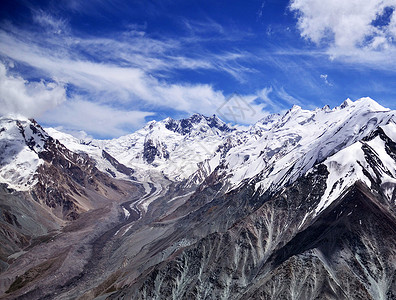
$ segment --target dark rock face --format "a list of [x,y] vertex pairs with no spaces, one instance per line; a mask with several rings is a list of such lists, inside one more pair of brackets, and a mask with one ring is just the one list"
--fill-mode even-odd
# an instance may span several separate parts
[[[186,237],[203,236],[192,246],[188,247],[168,263],[164,262],[154,267],[153,270],[130,288],[114,295],[114,299],[124,296],[136,299],[175,299],[179,297],[183,299],[228,299],[242,297],[249,285],[254,282],[264,264],[274,250],[281,246],[296,233],[305,213],[309,212],[311,207],[319,202],[320,198],[324,191],[327,174],[325,167],[320,166],[315,173],[300,179],[299,182],[277,195],[268,195],[258,196],[248,185],[234,193],[209,202],[200,197],[209,191],[202,190],[196,197],[189,198],[192,204],[185,203],[190,209],[185,208],[183,212],[188,215],[179,221],[180,231]],[[166,238],[158,243],[166,246]],[[312,194],[308,200],[307,194]]]
[[[59,142],[50,137],[45,137],[45,141],[43,149],[38,154],[39,158],[43,159],[45,163],[39,167],[38,171],[35,177],[38,181],[31,191],[32,198],[36,201],[50,207],[58,217],[70,220],[77,218],[80,213],[87,210],[79,202],[88,200],[87,190],[92,190],[103,195],[106,187],[117,189],[109,177],[103,174],[95,167],[95,163],[85,154],[77,154],[70,151]],[[37,127],[36,132],[43,129]]]
[[161,144],[162,145],[155,145],[151,139],[147,139],[144,144],[143,155],[144,160],[149,164],[153,163],[156,157],[162,157],[166,159],[169,159],[169,153],[166,149],[166,146]]
[[[338,286],[344,291],[342,298],[349,299],[363,298],[368,299],[393,299],[396,295],[396,287],[392,284],[396,279],[396,269],[392,262],[396,257],[396,249],[389,246],[396,242],[396,222],[395,218],[378,205],[375,197],[366,186],[358,183],[347,194],[332,205],[309,227],[295,236],[290,242],[273,254],[270,259],[274,267],[279,266],[292,257],[299,256],[311,250],[324,264],[328,263],[328,272],[338,279]],[[353,282],[358,286],[355,290],[349,290],[348,281]]]
[[144,143],[143,158],[150,164],[154,162],[156,156],[159,155],[159,152],[153,143],[154,142],[150,139]]
[[[155,177],[135,199],[131,198],[119,205],[112,202],[107,206],[81,213],[92,202],[92,195],[103,197],[112,192],[122,192],[117,182],[98,171],[89,157],[70,152],[59,143],[44,136],[45,144],[38,154],[46,162],[41,165],[36,179],[38,183],[30,193],[35,201],[23,202],[20,197],[0,188],[0,197],[6,195],[4,203],[0,203],[0,245],[7,245],[0,248],[0,270],[4,270],[15,261],[14,268],[0,279],[6,299],[20,298],[25,299],[93,299],[99,296],[108,299],[390,299],[396,299],[396,181],[394,169],[389,168],[393,160],[396,166],[396,144],[378,127],[372,134],[358,142],[359,157],[350,169],[344,170],[337,160],[322,163],[320,158],[308,172],[298,174],[296,180],[280,181],[279,188],[271,186],[265,192],[259,188],[264,172],[245,180],[232,190],[228,189],[226,166],[222,163],[197,186],[189,186]],[[12,254],[33,244],[30,236],[36,229],[32,215],[72,220],[57,238],[37,241],[38,249],[53,249],[48,257],[44,255],[33,263],[23,257],[19,260]],[[334,175],[338,182],[352,178],[357,167],[361,169],[365,181],[355,180],[322,210],[324,196]],[[170,130],[186,134],[204,117],[196,115],[183,121],[169,120],[166,126]],[[158,143],[148,139],[145,144],[144,159],[151,164],[158,157],[166,157],[166,150]],[[120,172],[131,175],[133,171],[120,164],[104,151],[103,156]],[[219,148],[220,156],[237,144],[230,141]],[[13,203],[29,203],[29,209],[14,208]],[[57,226],[49,222],[41,226],[48,232]],[[35,138],[26,142],[36,152]],[[252,157],[243,153],[242,160],[250,161]],[[287,143],[298,143],[299,139],[289,139]],[[35,258],[29,251],[26,257]],[[337,166],[336,172],[331,163]]]
[[9,223],[11,225],[15,226],[19,228],[21,228],[21,226],[17,219],[17,217],[13,214],[6,210],[3,210],[2,214],[2,218],[3,218],[5,222]]
[[[27,192],[18,192],[8,191],[2,187],[0,193],[1,200],[0,205],[0,238],[1,242],[0,253],[9,255],[25,247],[36,236],[45,234],[49,231],[59,227],[60,220],[76,220],[80,214],[96,206],[94,196],[103,200],[110,191],[123,194],[116,182],[101,172],[95,167],[95,163],[85,154],[77,154],[70,151],[60,143],[47,135],[40,125],[31,119],[27,125],[16,120],[16,125],[25,141],[26,145],[44,161],[39,167],[34,178],[37,183]],[[98,205],[104,200],[97,201]],[[32,133],[26,134],[26,130]],[[1,255],[1,259],[7,260]]]
[[191,133],[191,131],[194,127],[194,125],[199,123],[203,121],[207,123],[211,129],[217,129],[223,132],[230,132],[234,130],[228,126],[214,115],[211,117],[207,117],[200,114],[194,114],[189,118],[178,121],[171,119],[164,125],[169,130],[179,133],[183,135],[187,135]]
[[[102,156],[111,163],[114,168],[119,172],[124,174],[128,176],[132,176],[132,175],[134,172],[135,171],[131,168],[129,168],[124,165],[120,163],[112,156],[104,150],[102,150]],[[111,175],[114,177],[114,176],[112,173]]]
[[176,132],[177,129],[179,124],[176,120],[172,119],[169,119],[167,123],[165,125],[166,128],[171,131]]
[[22,193],[10,193],[4,186],[0,185],[0,269],[0,273],[6,269],[9,263],[13,262],[13,258],[9,256],[20,251],[30,245],[32,241],[36,236],[45,235],[50,231],[59,227],[54,218],[44,207],[37,203],[29,200],[29,196]]
[[257,197],[246,192],[246,186],[228,199],[214,200],[189,214],[181,224],[181,231],[185,232],[187,226],[195,228],[187,237],[204,231],[204,237],[178,253],[171,259],[158,264],[131,286],[115,294],[112,299],[123,297],[137,299],[391,299],[396,298],[396,267],[393,263],[396,259],[396,218],[381,202],[381,196],[373,192],[362,183],[358,183],[317,217],[313,218],[312,212],[318,204],[326,186],[327,171],[325,165],[318,165],[315,171],[303,177],[277,195]]

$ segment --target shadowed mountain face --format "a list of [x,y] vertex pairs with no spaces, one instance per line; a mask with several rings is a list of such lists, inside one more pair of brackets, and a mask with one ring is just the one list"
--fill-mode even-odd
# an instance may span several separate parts
[[41,126],[33,120],[21,120],[4,119],[1,124],[5,124],[1,133],[4,137],[3,143],[2,164],[8,163],[7,167],[14,165],[5,175],[6,180],[11,183],[11,189],[4,183],[0,188],[1,197],[0,210],[1,243],[0,250],[2,267],[13,261],[13,254],[50,237],[69,221],[77,219],[82,214],[90,210],[101,207],[116,200],[127,196],[137,190],[133,185],[116,181],[102,173],[95,167],[95,163],[87,154],[77,154],[69,150],[57,140],[55,140],[46,133]]
[[[1,154],[0,222],[1,256],[0,299],[318,299],[396,299],[396,132],[395,113],[380,106],[371,99],[363,99],[355,102],[347,101],[333,109],[326,107],[309,112],[296,106],[283,115],[271,115],[245,131],[231,129],[216,117],[209,118],[199,115],[180,121],[169,119],[159,122],[152,122],[139,132],[111,141],[78,141],[73,137],[51,130],[60,140],[51,137],[35,122],[21,119],[15,128],[13,120],[4,121],[0,146]],[[193,154],[195,166],[187,158]],[[191,166],[189,173],[182,170]]]
[[165,123],[165,127],[169,130],[185,135],[191,134],[199,125],[203,123],[208,125],[211,129],[222,132],[231,132],[234,130],[229,127],[222,121],[217,117],[215,115],[211,117],[207,117],[199,114],[193,114],[190,118],[179,120],[175,120],[168,118]]
[[[396,218],[391,212],[382,206],[377,198],[365,185],[358,183],[352,187],[317,217],[301,228],[303,218],[317,201],[323,191],[322,186],[325,174],[316,173],[309,177],[299,180],[280,194],[268,200],[254,212],[236,221],[233,226],[224,231],[215,230],[194,244],[177,253],[170,259],[155,266],[145,275],[109,298],[142,299],[232,299],[393,299],[396,294],[396,250],[394,246],[396,241]],[[214,226],[201,223],[194,223],[194,231],[201,230],[196,227]],[[217,219],[224,222],[220,214]]]

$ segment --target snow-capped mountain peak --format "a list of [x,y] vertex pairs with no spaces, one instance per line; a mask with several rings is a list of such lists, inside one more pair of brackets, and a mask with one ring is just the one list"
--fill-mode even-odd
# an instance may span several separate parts
[[205,173],[211,172],[219,163],[228,167],[231,182],[235,185],[259,174],[264,178],[260,185],[263,189],[295,179],[309,170],[315,163],[320,162],[335,153],[361,139],[378,126],[385,124],[393,116],[391,112],[370,98],[363,98],[356,101],[347,99],[341,105],[331,109],[327,106],[313,110],[307,110],[295,105],[283,114],[272,114],[259,121],[247,130],[237,130],[230,127],[216,116],[207,117],[200,114],[194,114],[189,118],[178,120],[167,118],[161,121],[151,121],[139,131],[113,140],[93,140],[89,146],[74,142],[69,148],[89,153],[99,161],[103,150],[124,165],[143,174],[151,170],[157,170],[173,180],[183,180],[199,170],[198,164],[208,160]]
[[279,187],[292,182],[305,173],[316,164],[321,162],[330,156],[348,147],[367,136],[375,129],[388,123],[394,116],[394,112],[383,107],[370,98],[363,98],[354,102],[348,99],[341,105],[331,110],[325,107],[325,109],[307,110],[295,106],[282,115],[270,115],[253,126],[251,131],[242,135],[233,135],[234,139],[239,139],[241,143],[233,142],[236,146],[231,148],[226,155],[222,164],[227,166],[227,176],[235,187],[242,182],[258,176],[257,187],[263,192],[269,189],[275,190]]
[[[61,291],[64,298],[76,298],[75,291],[81,289],[85,295],[115,298],[195,298],[199,297],[251,299],[255,294],[268,299],[308,299],[329,297],[336,299],[386,299],[394,296],[396,225],[396,112],[386,109],[367,97],[354,102],[348,99],[332,110],[328,106],[311,110],[295,106],[283,114],[269,115],[249,128],[231,129],[215,116],[207,117],[197,114],[182,120],[151,121],[139,131],[113,140],[89,140],[79,139],[53,129],[44,130],[33,120],[0,118],[0,181],[23,192],[13,192],[0,185],[0,192],[7,203],[1,205],[1,249],[6,255],[0,258],[2,265],[8,268],[0,286],[12,299],[26,294],[33,299],[42,299],[45,288],[51,296]],[[23,231],[32,226],[45,226],[47,215],[62,220],[70,220],[70,225],[51,239],[34,239],[39,244],[26,247],[24,241],[32,231]],[[46,274],[32,279],[31,273],[39,272],[49,264]],[[74,269],[75,257],[82,258],[84,263]],[[79,285],[70,294],[66,282]],[[33,261],[34,255],[42,252],[42,257]],[[133,181],[116,180],[109,176]],[[197,282],[197,271],[202,275]],[[33,221],[26,222],[26,215]],[[295,278],[302,278],[300,285]]]
[[341,109],[345,108],[351,105],[352,103],[353,105],[353,101],[351,99],[347,98],[339,107]]
[[167,129],[174,132],[184,135],[192,134],[193,135],[199,134],[206,131],[211,130],[215,133],[224,132],[229,132],[233,129],[229,127],[221,120],[215,115],[211,117],[207,117],[201,114],[196,113],[190,117],[185,119],[177,120],[171,119],[173,118],[168,118],[162,121]]
[[151,169],[157,170],[163,173],[169,178],[177,180],[185,179],[193,173],[198,170],[198,164],[206,159],[210,158],[217,148],[223,141],[224,137],[232,133],[234,129],[230,127],[216,116],[206,117],[200,114],[195,114],[190,117],[185,119],[177,120],[170,118],[160,121],[153,121],[148,124],[142,129],[132,134],[109,141],[104,143],[104,149],[124,164],[128,166],[133,166],[142,172]]
[[[141,129],[131,134],[112,140],[92,140],[89,144],[85,143],[74,137],[51,128],[47,129],[51,136],[58,139],[73,151],[87,153],[96,160],[99,169],[112,174],[118,178],[128,179],[115,170],[103,157],[103,151],[128,168],[135,170],[134,176],[144,178],[150,172],[159,172],[173,180],[181,180],[185,179],[198,170],[198,164],[210,158],[226,137],[236,131],[216,116],[207,117],[200,114],[193,114],[190,118],[176,120],[169,117],[161,121],[150,121]],[[209,165],[206,173],[211,171]]]
[[11,117],[0,117],[0,124],[0,182],[7,184],[11,188],[19,190],[27,190],[36,183],[34,176],[39,165],[43,163],[43,160],[39,158],[38,153],[44,150],[45,140],[50,138],[39,125],[33,120],[18,116],[17,118]]
[[362,109],[372,111],[389,111],[389,109],[384,107],[369,97],[364,97],[354,101],[350,100],[349,98],[344,101],[341,105],[334,108],[334,110],[347,109],[353,109],[351,110]]

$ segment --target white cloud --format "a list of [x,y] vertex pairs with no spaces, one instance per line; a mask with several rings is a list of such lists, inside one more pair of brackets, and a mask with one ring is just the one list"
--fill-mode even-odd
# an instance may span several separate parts
[[[202,105],[200,103],[208,101],[208,96],[215,96],[212,101],[216,102],[220,92],[212,90],[209,85],[201,84],[190,85],[178,83],[170,84],[163,79],[160,80],[151,73],[149,75],[150,70],[177,62],[176,65],[189,68],[216,68],[232,74],[236,77],[241,77],[241,72],[237,71],[242,68],[247,72],[251,71],[240,66],[228,66],[227,61],[237,60],[245,55],[241,53],[225,53],[221,55],[215,55],[216,67],[209,61],[192,59],[179,56],[175,56],[167,60],[157,59],[151,59],[152,53],[147,55],[143,53],[137,58],[144,57],[140,60],[146,65],[136,66],[122,64],[126,60],[115,56],[113,62],[93,62],[87,60],[70,50],[42,47],[29,40],[19,40],[16,36],[0,29],[0,53],[10,58],[27,64],[43,71],[48,76],[73,85],[94,95],[98,99],[109,102],[114,101],[132,102],[144,101],[152,105],[180,109],[189,112],[201,111]],[[83,44],[82,49],[91,49],[90,44],[95,48],[114,49],[120,48],[120,53],[130,53],[131,58],[134,54],[124,50],[125,44],[118,46],[116,41],[106,40],[91,41],[87,40],[79,40],[79,44]],[[157,43],[147,39],[142,45],[142,49],[150,49],[152,45],[157,46],[160,53],[168,46],[160,42]],[[102,54],[96,56],[102,59]],[[213,109],[213,104],[208,107]]]
[[266,110],[275,112],[279,112],[283,110],[286,107],[284,107],[278,102],[272,100],[271,94],[275,93],[272,87],[267,87],[269,88],[264,88],[256,92],[256,94],[263,104]]
[[[48,76],[57,80],[71,84],[81,90],[89,93],[92,98],[101,103],[118,103],[159,108],[175,109],[189,113],[197,112],[209,115],[214,113],[217,108],[227,99],[222,91],[216,90],[210,85],[206,84],[169,83],[150,74],[143,68],[127,66],[121,66],[114,63],[98,63],[72,57],[71,53],[64,53],[60,56],[53,50],[40,47],[32,42],[21,41],[9,33],[0,30],[0,52],[15,60],[22,62],[42,71]],[[225,53],[221,58],[218,54],[217,64],[227,72],[234,73],[239,76],[237,68],[228,68],[221,64],[222,57],[224,61],[235,60],[243,56],[243,53]],[[177,60],[181,60],[183,64],[205,63],[186,59],[178,56]],[[101,45],[105,42],[96,41]],[[160,44],[159,48],[166,47]],[[82,47],[87,48],[87,44]]]
[[396,7],[396,2],[393,0],[352,0],[347,1],[333,0],[293,0],[290,5],[291,9],[299,12],[298,26],[301,31],[301,35],[311,40],[316,43],[320,43],[324,38],[332,38],[335,45],[341,48],[351,48],[363,44],[366,38],[386,35],[387,27],[381,29],[374,26],[372,22],[376,20],[377,16],[381,15],[386,7]]
[[[130,112],[110,107],[120,105],[130,107],[150,107],[150,110],[163,109],[177,110],[192,113],[198,112],[208,115],[215,113],[217,108],[221,106],[227,99],[221,90],[215,90],[211,85],[201,84],[169,83],[165,80],[161,80],[149,74],[141,68],[127,67],[109,63],[99,63],[73,58],[63,53],[59,56],[51,50],[39,47],[33,43],[28,43],[19,40],[7,33],[0,30],[0,45],[2,40],[4,47],[0,48],[0,52],[17,61],[25,63],[43,72],[46,76],[72,85],[82,91],[87,92],[91,101],[69,101],[55,110],[47,113],[43,116],[42,120],[48,123],[61,125],[73,130],[81,129],[93,134],[104,136],[116,136],[127,133],[122,126],[138,128],[143,124],[146,116],[153,115],[153,113],[133,111]],[[259,119],[268,113],[262,111],[265,105],[258,105],[252,102],[258,96],[245,96],[256,112]],[[82,113],[87,110],[88,106],[92,108],[87,111],[98,112],[94,115]],[[233,53],[226,54],[232,58]],[[109,125],[96,126],[101,123]],[[108,119],[104,116],[112,116]],[[108,109],[109,113],[105,113]]]
[[140,128],[145,122],[146,117],[154,115],[152,112],[124,110],[103,104],[90,102],[79,97],[72,99],[67,99],[64,86],[58,83],[41,81],[39,82],[30,82],[18,76],[12,76],[7,73],[7,68],[0,62],[0,115],[21,115],[31,118],[37,118],[42,122],[49,124],[56,124],[61,126],[66,130],[76,131],[83,130],[101,137],[115,137],[129,133],[133,130]]
[[217,108],[216,113],[222,120],[226,122],[230,122],[234,124],[252,124],[256,122],[269,114],[269,112],[265,110],[268,104],[263,101],[257,101],[259,97],[256,95],[240,95],[235,93],[223,101],[219,107]]
[[207,33],[214,33],[223,36],[225,30],[223,26],[211,19],[207,19],[206,21],[199,21],[188,19],[183,19],[181,20],[185,28],[189,31],[194,35],[198,33],[198,34]]
[[320,78],[324,80],[325,84],[329,86],[333,86],[333,84],[331,84],[328,80],[328,75],[326,74],[322,74],[321,73]]
[[37,11],[33,11],[33,20],[39,25],[46,30],[47,30],[48,33],[59,34],[64,33],[62,32],[68,31],[68,26],[66,20],[57,18],[47,13],[42,10],[35,10]]
[[66,100],[66,95],[65,88],[60,83],[42,81],[38,82],[29,82],[20,77],[15,77],[7,74],[7,68],[0,62],[0,115],[15,114],[20,114],[27,117],[38,117],[47,110],[52,109]]
[[[287,93],[283,87],[278,88],[270,87],[266,87],[259,90],[254,94],[246,95],[234,94],[222,101],[217,109],[217,114],[227,122],[237,123],[246,125],[254,123],[267,116],[271,113],[283,113],[293,105],[296,104],[302,105],[301,101]],[[315,108],[315,106],[309,105],[308,108]]]
[[54,109],[45,113],[41,119],[44,122],[52,124],[59,124],[68,131],[78,131],[82,130],[100,137],[117,137],[132,132],[132,131],[140,128],[145,122],[145,118],[155,114],[150,112],[121,110],[110,106],[91,102],[81,99],[74,99],[66,102]]
[[277,93],[279,97],[287,103],[288,103],[289,106],[296,105],[302,105],[301,101],[300,101],[291,95],[287,92],[286,91],[283,87],[282,87],[278,89]]
[[[396,37],[396,19],[394,10],[396,7],[396,0],[292,0],[290,6],[291,10],[297,12],[298,20],[298,27],[301,33],[301,36],[317,44],[325,45],[328,49],[328,53],[334,58],[345,56],[349,57],[358,56],[362,62],[373,60],[372,52],[379,52],[382,56],[378,61],[390,60],[394,52],[394,44]],[[375,23],[388,12],[391,12],[390,20],[382,20],[379,25]]]
[[[126,129],[139,128],[145,121],[145,117],[153,115],[152,111],[177,111],[189,113],[199,112],[208,115],[215,113],[217,108],[225,102],[227,95],[208,84],[190,84],[170,79],[176,70],[185,69],[210,69],[229,74],[238,80],[244,80],[244,73],[254,71],[238,63],[249,57],[249,53],[234,51],[225,51],[221,53],[209,53],[199,46],[199,37],[194,35],[178,39],[153,39],[144,34],[143,27],[137,33],[135,28],[123,33],[117,33],[111,38],[80,37],[73,35],[66,21],[57,19],[41,11],[35,11],[34,20],[44,30],[30,29],[19,29],[9,24],[0,29],[0,55],[6,58],[32,67],[35,71],[35,75],[61,82],[70,87],[71,98],[58,107],[45,113],[41,120],[52,126],[60,125],[69,130],[84,130],[91,134],[106,136],[115,136],[127,133]],[[222,29],[211,22],[208,27],[205,23],[194,24],[194,31],[211,30],[217,31],[219,41],[223,34]],[[263,111],[266,105],[255,103],[256,95],[252,96],[244,96],[260,117],[267,112]],[[47,89],[51,86],[42,82]]]

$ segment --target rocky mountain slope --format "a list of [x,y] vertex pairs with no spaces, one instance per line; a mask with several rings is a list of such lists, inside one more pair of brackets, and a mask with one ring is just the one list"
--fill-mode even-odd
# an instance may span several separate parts
[[7,257],[30,245],[35,237],[54,232],[71,220],[75,220],[83,213],[102,206],[111,201],[119,199],[137,189],[130,184],[116,181],[101,172],[96,168],[95,163],[87,154],[78,154],[71,151],[58,141],[49,136],[40,125],[33,120],[29,120],[21,117],[15,118],[2,117],[0,121],[0,164],[1,200],[0,207],[1,213],[0,224],[2,233],[0,237],[2,241],[0,249],[2,263],[6,265]]
[[[182,181],[198,170],[198,165],[212,156],[224,139],[236,131],[215,116],[207,117],[195,113],[189,119],[176,120],[169,118],[159,122],[151,121],[143,128],[129,135],[111,140],[80,140],[51,128],[47,130],[54,138],[58,139],[73,151],[87,153],[96,160],[99,168],[112,174],[117,178],[126,178],[105,164],[103,152],[112,156],[120,163],[137,172],[133,175],[143,180],[148,173],[155,172],[161,173],[173,181]],[[215,166],[212,164],[206,165],[205,174],[209,174]]]
[[[1,140],[6,155],[2,156],[0,173],[3,186],[0,195],[15,203],[14,213],[3,213],[3,223],[16,228],[23,225],[22,211],[25,203],[32,203],[48,213],[49,219],[78,219],[64,223],[47,221],[58,226],[50,242],[39,241],[30,247],[21,240],[18,252],[10,250],[4,269],[0,275],[0,291],[5,299],[172,299],[396,299],[396,145],[396,112],[385,108],[368,97],[353,102],[348,100],[333,109],[326,107],[308,111],[295,106],[282,115],[271,115],[245,130],[233,129],[214,116],[210,118],[198,115],[178,121],[169,118],[159,122],[151,122],[141,130],[127,136],[108,141],[90,140],[81,141],[53,129],[43,130],[36,122],[4,123]],[[59,192],[57,199],[68,196],[75,207],[65,213],[64,204],[48,201],[39,190],[40,186],[50,187]],[[89,196],[91,192],[103,198],[101,206]],[[32,198],[35,192],[39,201],[28,201],[19,195]],[[17,152],[12,145],[20,145]]]
[[111,298],[156,299],[206,299],[210,298],[227,299],[390,299],[396,298],[396,227],[395,200],[396,142],[390,138],[396,131],[395,123],[391,120],[389,124],[376,129],[363,139],[329,157],[322,163],[317,164],[305,174],[278,192],[256,193],[253,182],[248,182],[237,190],[206,203],[177,221],[180,231],[190,231],[186,236],[195,238],[186,247],[182,247],[169,259],[153,267],[143,276],[128,284]]

